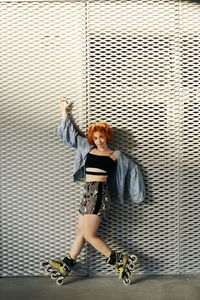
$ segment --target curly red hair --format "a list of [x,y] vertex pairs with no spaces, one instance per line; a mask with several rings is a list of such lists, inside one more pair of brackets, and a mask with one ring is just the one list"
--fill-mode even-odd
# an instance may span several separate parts
[[94,141],[93,140],[93,136],[94,132],[98,131],[106,138],[106,142],[109,143],[110,143],[112,139],[111,136],[113,134],[113,130],[111,126],[108,123],[104,122],[97,122],[99,123],[94,123],[89,126],[88,131],[88,141],[90,145],[95,145]]

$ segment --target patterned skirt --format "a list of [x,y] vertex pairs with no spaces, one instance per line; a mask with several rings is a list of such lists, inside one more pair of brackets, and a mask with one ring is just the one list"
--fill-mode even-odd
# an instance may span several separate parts
[[90,182],[85,182],[84,187],[84,191],[83,196],[80,202],[79,211],[82,215],[87,214],[95,214],[101,216],[105,216],[108,211],[109,211],[110,207],[110,197],[107,184],[106,182],[100,182],[92,181]]

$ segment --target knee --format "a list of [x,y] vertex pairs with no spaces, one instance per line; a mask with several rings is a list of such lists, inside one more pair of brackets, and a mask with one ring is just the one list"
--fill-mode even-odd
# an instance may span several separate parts
[[84,237],[87,242],[91,243],[95,237],[96,236],[89,234],[91,233],[84,233]]

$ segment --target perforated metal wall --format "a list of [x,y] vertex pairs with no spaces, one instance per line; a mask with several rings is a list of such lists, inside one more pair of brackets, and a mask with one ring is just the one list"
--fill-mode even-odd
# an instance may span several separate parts
[[[79,202],[82,194],[83,182],[72,183],[72,169],[75,150],[64,145],[52,131],[59,124],[61,115],[57,97],[66,94],[73,103],[72,116],[81,133],[85,133],[89,123],[104,120],[112,125],[115,133],[111,147],[122,151],[129,156],[140,166],[145,182],[147,197],[144,203],[134,205],[125,197],[125,203],[121,204],[113,194],[110,216],[101,222],[98,233],[113,250],[137,254],[139,258],[136,273],[161,274],[199,273],[200,269],[199,253],[200,247],[199,220],[200,206],[199,202],[200,90],[199,74],[200,70],[200,5],[199,1],[153,0],[81,1],[0,1],[1,17],[1,129],[1,248],[0,262],[1,275],[41,275],[38,262],[45,257],[63,257],[70,248],[76,231]],[[86,243],[71,274],[108,275],[116,275],[116,271],[105,263],[105,257]]]

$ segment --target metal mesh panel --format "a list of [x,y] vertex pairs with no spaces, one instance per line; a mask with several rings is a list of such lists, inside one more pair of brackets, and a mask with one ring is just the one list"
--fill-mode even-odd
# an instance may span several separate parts
[[[2,238],[1,275],[34,275],[42,274],[39,269],[39,260],[44,258],[64,256],[69,249],[75,235],[79,202],[82,191],[82,183],[76,184],[72,182],[72,168],[74,156],[74,149],[67,148],[52,131],[59,124],[61,115],[59,104],[56,98],[62,95],[68,95],[71,101],[74,100],[73,116],[81,130],[85,131],[86,119],[84,98],[86,94],[85,8],[85,4],[81,1],[71,2],[43,2],[1,3],[2,20],[1,43],[1,91],[1,192]],[[80,257],[79,272],[87,275],[87,264],[86,249],[84,249]]]
[[[178,24],[178,1],[158,1],[137,1],[103,2],[89,1],[88,14],[90,53],[90,90],[94,92],[90,94],[89,102],[91,123],[97,119],[107,120],[115,128],[115,146],[130,156],[141,166],[142,173],[145,175],[148,192],[148,201],[138,206],[133,206],[128,201],[121,207],[116,201],[111,214],[112,226],[106,226],[107,240],[115,250],[119,251],[136,253],[140,259],[136,272],[159,273],[177,273],[179,268],[178,264],[179,250],[178,244],[179,234],[179,219],[178,212],[179,195],[177,190],[178,186],[179,147],[178,143],[179,131],[179,120],[177,114],[179,106],[178,90],[179,86],[178,59],[178,43],[179,37]],[[98,270],[99,258],[95,259],[97,253],[93,252],[94,256],[90,262],[94,270]],[[109,272],[109,267],[102,265]]]
[[[147,195],[146,201],[138,205],[130,204],[126,192],[123,206],[113,194],[110,214],[107,219],[102,219],[98,233],[113,250],[137,254],[139,258],[136,273],[158,273],[162,274],[193,273],[199,272],[199,198],[199,117],[199,30],[200,4],[195,1],[156,0],[148,1],[89,1],[11,2],[1,3],[2,20],[1,47],[2,59],[1,80],[1,199],[2,238],[1,275],[41,275],[38,262],[42,257],[62,257],[71,246],[76,230],[78,207],[82,191],[82,183],[72,183],[72,167],[74,156],[74,150],[67,147],[53,135],[53,130],[60,121],[60,109],[55,99],[60,95],[69,95],[70,100],[74,100],[72,116],[83,133],[90,123],[103,119],[114,127],[114,138],[111,146],[122,151],[133,159],[140,167],[145,180]],[[87,243],[78,260],[74,273],[94,275],[116,275],[116,271],[105,263],[105,257]]]
[[200,178],[200,170],[199,166],[200,156],[199,152],[200,140],[200,75],[200,21],[200,5],[199,1],[183,1],[180,6],[180,97],[180,146],[180,150],[179,154],[180,158],[180,218],[180,269],[182,273],[197,273],[200,269],[200,262],[199,258],[200,242],[199,217],[200,209],[200,190],[199,186]]

